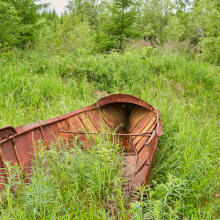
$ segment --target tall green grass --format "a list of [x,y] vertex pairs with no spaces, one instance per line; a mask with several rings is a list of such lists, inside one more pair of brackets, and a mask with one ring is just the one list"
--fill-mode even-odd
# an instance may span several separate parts
[[63,114],[87,105],[96,99],[92,97],[92,92],[94,91],[94,87],[88,83],[85,77],[73,78],[70,80],[64,80],[57,72],[56,66],[63,61],[58,57],[54,57],[50,54],[44,54],[35,52],[24,54],[19,52],[14,56],[7,57],[1,59],[0,64],[1,75],[0,82],[0,127],[8,124],[16,126],[33,122]]
[[[126,200],[126,196],[122,191],[121,185],[123,172],[120,168],[123,163],[122,157],[119,153],[120,148],[118,144],[109,140],[105,137],[99,136],[92,147],[83,152],[80,146],[75,145],[75,148],[69,148],[68,143],[54,143],[50,151],[46,151],[42,144],[35,148],[35,156],[33,172],[29,179],[32,184],[19,186],[14,195],[9,191],[14,188],[15,184],[21,184],[23,182],[19,168],[8,166],[10,177],[5,192],[1,195],[3,199],[1,203],[0,212],[1,219],[108,219],[118,215],[124,216],[124,210],[118,205],[122,199]],[[120,192],[121,197],[117,196]]]
[[194,60],[178,52],[156,49],[152,52],[140,45],[135,44],[130,46],[123,54],[113,52],[109,54],[83,55],[68,53],[53,54],[49,50],[45,52],[37,51],[28,51],[24,53],[16,53],[12,56],[2,58],[0,62],[1,75],[0,82],[0,105],[1,127],[9,124],[16,126],[56,116],[93,103],[104,94],[123,93],[134,95],[146,101],[161,111],[164,135],[159,140],[159,150],[156,155],[150,180],[147,186],[143,191],[143,197],[141,201],[130,206],[133,213],[133,219],[216,219],[220,217],[219,182],[220,152],[218,148],[220,139],[219,131],[220,125],[220,68],[216,66]]

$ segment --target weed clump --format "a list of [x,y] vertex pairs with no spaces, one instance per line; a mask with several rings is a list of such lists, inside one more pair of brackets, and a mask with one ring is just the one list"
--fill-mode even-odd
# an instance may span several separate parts
[[[119,150],[120,149],[118,144],[105,139],[99,136],[92,147],[84,151],[77,144],[74,148],[70,148],[68,143],[57,143],[52,146],[51,150],[47,151],[41,145],[36,150],[33,170],[30,178],[30,184],[18,189],[14,194],[10,192],[14,179],[11,178],[6,186],[7,191],[0,195],[5,198],[1,202],[0,215],[2,219],[58,219],[61,215],[63,219],[107,219],[108,217],[120,215],[123,216],[125,211],[124,207],[116,204],[126,200],[125,196],[121,190],[121,183],[122,173],[121,168],[123,160]],[[14,168],[14,176],[18,176],[19,170]],[[22,184],[21,174],[16,183]]]

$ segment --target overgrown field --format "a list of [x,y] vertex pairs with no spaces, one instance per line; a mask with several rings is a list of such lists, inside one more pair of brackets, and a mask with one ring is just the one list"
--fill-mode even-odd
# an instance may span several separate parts
[[[220,169],[220,153],[219,149],[220,137],[220,68],[209,64],[195,61],[180,53],[135,45],[128,46],[123,54],[114,52],[107,54],[95,54],[53,53],[49,50],[37,51],[14,52],[13,54],[5,54],[0,60],[0,126],[12,125],[17,126],[57,116],[93,103],[105,94],[122,93],[133,95],[146,101],[161,111],[164,135],[159,140],[159,150],[156,156],[150,180],[143,192],[142,201],[132,204],[129,213],[120,205],[124,202],[119,200],[119,218],[126,219],[220,219]],[[49,179],[45,179],[42,169],[36,170],[37,178],[33,185],[29,185],[26,191],[22,191],[17,198],[6,197],[0,208],[0,219],[74,219],[108,219],[112,217],[106,206],[109,196],[119,191],[111,184],[100,191],[92,191],[97,179],[90,179],[91,183],[86,189],[79,189],[71,182],[67,181],[71,172],[76,176],[82,174],[87,178],[86,172],[90,172],[84,161],[77,172],[71,170],[71,165],[65,177],[55,178],[56,174]],[[120,160],[119,156],[115,153],[109,152],[111,161]],[[89,201],[85,200],[87,193],[81,199],[76,192],[80,193],[87,189]],[[59,185],[66,181],[72,186],[68,190]],[[98,206],[95,205],[100,198],[99,192],[104,192],[104,203],[99,201]],[[46,187],[42,194],[38,190],[41,182]],[[105,146],[109,144],[99,140],[97,146]],[[88,160],[86,155],[82,155],[81,160]],[[118,180],[120,175],[115,171],[113,172]],[[68,154],[63,160],[67,160],[72,154]],[[74,167],[74,158],[70,158]],[[55,172],[55,166],[50,168]],[[110,176],[113,183],[114,177]],[[65,168],[62,164],[60,169]],[[62,163],[57,160],[57,164]]]

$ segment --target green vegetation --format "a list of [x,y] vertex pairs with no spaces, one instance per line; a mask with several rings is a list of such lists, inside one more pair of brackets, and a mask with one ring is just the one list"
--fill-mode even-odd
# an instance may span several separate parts
[[[159,146],[149,183],[143,192],[146,196],[139,202],[132,205],[130,212],[126,212],[128,217],[129,213],[133,212],[133,219],[211,219],[216,218],[220,215],[219,204],[219,166],[219,109],[220,103],[219,99],[220,89],[219,67],[193,60],[177,51],[170,51],[165,48],[175,48],[172,44],[166,45],[162,48],[144,47],[141,42],[135,42],[128,45],[123,54],[117,53],[91,55],[87,54],[64,53],[59,56],[55,56],[48,51],[43,52],[37,51],[14,52],[13,56],[1,58],[1,100],[0,104],[1,126],[9,125],[16,126],[56,116],[93,103],[103,94],[122,93],[130,94],[139,97],[161,110],[164,134],[160,139]],[[53,206],[68,209],[62,196],[58,198],[51,200],[42,200],[42,209],[37,209],[39,216],[35,216],[36,219],[48,218],[54,216],[46,210],[42,211],[44,206]],[[22,212],[23,218],[33,218],[25,215],[29,211],[22,205],[27,203],[27,195],[21,191],[21,198],[12,203],[13,215],[16,220]],[[93,196],[94,203],[85,203],[85,212],[79,213],[85,216],[89,216],[87,208],[101,210],[99,216],[104,216],[108,212],[101,204],[94,205],[97,198]],[[40,169],[35,171],[38,179],[36,184],[47,181],[43,177],[38,176],[38,171],[42,174],[46,170]],[[9,216],[10,210],[6,203],[1,209],[2,216]],[[56,185],[49,187],[50,182],[46,182],[44,186],[54,190],[52,196],[58,190]],[[62,184],[62,174],[57,180],[56,184]],[[29,185],[27,190],[31,190],[38,185]],[[43,196],[49,196],[51,192],[45,190]],[[99,142],[99,146],[105,147],[106,143]],[[35,196],[34,191],[30,195],[34,201]],[[108,186],[105,193],[110,192]],[[75,201],[69,194],[67,200],[71,198]],[[65,217],[69,215],[61,213]]]
[[[130,205],[129,211],[125,204],[125,199],[120,184],[123,178],[120,168],[122,161],[117,144],[112,144],[102,137],[98,138],[92,149],[82,153],[76,149],[56,151],[62,146],[57,142],[49,154],[43,152],[37,153],[32,184],[20,187],[15,195],[10,193],[11,181],[1,196],[0,219],[112,219],[116,218],[123,219],[220,219],[220,213],[220,167],[220,152],[218,148],[220,141],[220,69],[219,30],[220,6],[218,0],[156,0],[136,1],[124,0],[104,1],[69,1],[66,12],[59,16],[53,11],[48,11],[43,4],[37,5],[35,0],[15,1],[0,0],[0,84],[0,128],[7,125],[18,126],[54,117],[94,103],[103,95],[121,93],[133,95],[146,101],[161,111],[164,135],[160,139],[156,156],[148,185],[142,191],[142,197],[140,201]],[[7,164],[11,174],[10,178],[22,182],[20,170]]]
[[[16,167],[12,167],[8,165],[10,171],[9,176],[10,181],[6,186],[6,192],[2,194],[3,200],[1,207],[1,219],[56,219],[62,217],[62,219],[106,219],[116,213],[117,209],[117,202],[120,206],[120,201],[125,201],[126,197],[118,197],[118,193],[122,194],[121,190],[122,174],[120,168],[122,162],[122,158],[118,152],[119,148],[118,144],[112,143],[104,137],[98,137],[93,147],[85,152],[79,147],[68,149],[68,143],[65,144],[55,143],[50,151],[46,151],[42,145],[36,148],[35,157],[35,165],[33,169],[33,176],[30,177],[31,184],[24,186],[20,185],[20,188],[14,196],[10,191],[11,188],[15,188],[18,183],[22,184],[22,178],[20,170]],[[126,215],[121,209],[120,216]]]
[[65,12],[59,16],[53,11],[47,11],[48,4],[38,4],[39,0],[27,0],[21,1],[9,0],[0,0],[0,51],[4,52],[13,48],[36,48],[40,45],[49,48],[54,47],[56,51],[81,51],[86,49],[93,53],[106,52],[113,50],[123,50],[126,42],[130,39],[143,39],[163,44],[170,40],[176,42],[188,42],[191,50],[197,50],[195,57],[200,60],[212,63],[219,65],[220,59],[219,39],[220,21],[220,5],[218,0],[121,0],[105,1],[89,0],[85,1],[79,0],[69,0]]

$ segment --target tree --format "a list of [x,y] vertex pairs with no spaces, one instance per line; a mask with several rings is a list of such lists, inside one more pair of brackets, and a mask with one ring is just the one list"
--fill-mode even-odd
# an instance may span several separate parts
[[199,42],[200,48],[202,52],[199,56],[203,59],[210,62],[220,65],[220,13],[218,2],[214,0],[210,1],[211,0],[200,0],[194,8],[192,15],[191,25],[195,27],[199,36]]
[[193,0],[175,0],[175,4],[177,12],[181,12],[181,11],[185,12],[190,9],[193,3]]
[[100,11],[100,1],[98,0],[70,0],[68,3],[67,7],[66,7],[73,17],[78,17],[83,21],[89,21],[90,24],[94,26],[97,25],[97,17]]
[[47,11],[49,10],[43,10],[42,14],[41,12],[41,17],[46,18],[47,21],[54,21],[59,20],[59,16],[57,14],[55,9],[53,8],[54,9]]
[[41,15],[40,14],[40,10],[43,8],[47,7],[48,4],[38,4],[36,3],[40,1],[38,0],[18,0],[20,1],[14,0],[10,0],[8,1],[12,3],[15,8],[20,19],[20,25],[21,29],[20,34],[20,41],[23,45],[29,41],[33,41],[34,39],[34,32],[39,29],[38,21]]
[[9,44],[9,45],[17,42],[18,41],[18,37],[20,30],[19,23],[21,19],[18,17],[17,12],[15,8],[10,2],[6,2],[2,0],[0,0],[0,42],[0,47],[4,46],[5,44]]
[[141,23],[143,28],[143,36],[148,39],[150,40],[158,38],[162,41],[163,35],[163,28],[168,24],[169,18],[173,13],[172,11],[173,11],[174,6],[172,2],[172,0],[145,0],[142,11]]
[[181,40],[182,40],[182,39],[184,35],[185,30],[184,25],[180,24],[180,23],[177,16],[174,16],[170,18],[168,24],[164,29],[163,34],[164,34],[164,38],[167,40],[177,41],[177,42]]
[[109,18],[107,21],[105,28],[106,33],[113,38],[118,40],[119,42],[119,48],[122,49],[122,45],[124,40],[129,37],[131,37],[131,27],[135,21],[136,20],[137,10],[137,2],[134,0],[114,0],[112,4],[108,4],[109,14]]
[[35,31],[39,29],[38,21],[41,15],[40,11],[43,7],[47,7],[47,4],[35,4],[39,1],[37,0],[0,0],[0,29],[1,33],[0,40],[1,45],[6,44],[10,44],[23,45],[29,41],[34,40]]

